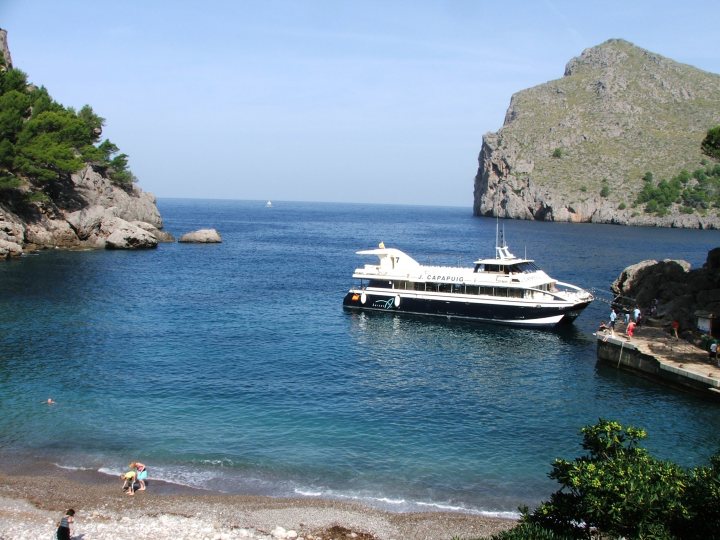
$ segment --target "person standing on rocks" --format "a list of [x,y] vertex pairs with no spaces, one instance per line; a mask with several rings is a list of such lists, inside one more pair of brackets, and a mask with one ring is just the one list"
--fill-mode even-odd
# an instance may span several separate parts
[[673,320],[671,324],[675,340],[678,340],[679,338],[678,332],[679,328],[679,323],[677,320]]
[[632,321],[627,325],[626,331],[627,337],[632,338],[633,337],[636,326],[636,322]]
[[58,525],[56,536],[57,540],[70,540],[71,536],[69,535],[71,534],[70,527],[74,520],[75,511],[72,509],[68,509],[65,514],[61,519]]
[[614,308],[611,307],[610,319],[609,326],[612,334],[614,335],[614,331],[615,325],[617,318],[617,314]]

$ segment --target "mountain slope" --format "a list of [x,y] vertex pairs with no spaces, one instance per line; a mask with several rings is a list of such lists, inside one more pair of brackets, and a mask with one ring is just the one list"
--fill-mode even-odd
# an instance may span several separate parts
[[474,214],[479,215],[497,215],[508,218],[690,227],[718,228],[720,221],[716,208],[697,214],[682,214],[677,207],[664,217],[647,214],[632,205],[643,186],[642,176],[649,170],[657,178],[670,178],[683,169],[695,171],[706,157],[701,154],[700,145],[708,130],[720,123],[720,76],[679,63],[640,48],[626,41],[614,39],[585,51],[567,64],[563,78],[519,92],[513,96],[502,129],[484,136],[475,183]]

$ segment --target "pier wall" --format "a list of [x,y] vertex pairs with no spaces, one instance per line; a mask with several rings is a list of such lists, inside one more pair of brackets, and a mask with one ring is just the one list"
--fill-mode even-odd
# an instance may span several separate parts
[[666,358],[661,354],[654,354],[643,349],[648,349],[642,345],[638,346],[622,338],[608,336],[602,337],[598,336],[597,347],[597,355],[598,361],[606,365],[644,377],[673,387],[700,394],[706,397],[720,401],[720,379],[716,378],[712,367],[707,366],[707,374],[700,373],[696,365],[692,370],[687,368],[684,364]]

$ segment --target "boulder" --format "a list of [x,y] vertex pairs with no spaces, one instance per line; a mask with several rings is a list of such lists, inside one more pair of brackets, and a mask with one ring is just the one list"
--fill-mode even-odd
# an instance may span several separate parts
[[175,242],[174,236],[170,233],[159,229],[149,223],[141,221],[132,221],[131,223],[136,226],[148,232],[154,236],[159,242],[163,242],[168,243]]
[[151,233],[139,227],[119,218],[114,218],[103,221],[101,227],[101,233],[106,234],[105,241],[105,245],[107,249],[145,249],[157,247],[158,241]]
[[0,238],[0,259],[7,259],[13,257],[19,257],[23,252],[23,248],[18,244],[14,242],[8,241]]
[[66,220],[75,231],[79,239],[86,240],[93,235],[97,235],[101,228],[103,221],[118,217],[115,212],[114,207],[110,208],[106,208],[100,205],[93,205],[78,211],[66,214]]
[[222,240],[218,232],[214,229],[201,229],[196,231],[184,234],[179,240],[179,242],[186,243],[220,243]]
[[640,306],[644,313],[651,306],[655,306],[656,318],[667,321],[678,320],[683,328],[694,326],[694,314],[699,311],[720,315],[720,274],[716,266],[719,262],[720,248],[715,248],[708,253],[707,261],[703,268],[693,269],[687,261],[666,259],[662,261],[647,260],[625,268],[612,285],[613,292]]

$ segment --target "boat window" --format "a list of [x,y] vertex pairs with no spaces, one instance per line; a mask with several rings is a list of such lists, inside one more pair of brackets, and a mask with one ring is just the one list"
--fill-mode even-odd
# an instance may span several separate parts
[[419,291],[425,291],[425,283],[421,282],[415,282],[414,284],[413,282],[414,288],[414,290]]
[[493,296],[494,292],[492,287],[480,287],[479,294],[482,295],[489,296]]
[[476,264],[474,270],[475,273],[486,271],[485,270],[484,264]]
[[426,288],[425,290],[429,292],[437,292],[438,290],[438,288],[437,283],[432,283],[428,282],[427,284],[426,282]]
[[471,295],[478,295],[479,293],[479,287],[474,285],[467,285],[466,288],[466,294]]
[[369,287],[380,288],[385,288],[389,289],[392,288],[392,282],[390,281],[376,280],[370,280],[368,285]]
[[515,271],[525,273],[538,272],[539,268],[535,263],[527,261],[529,262],[518,263],[520,264],[515,265]]
[[495,264],[489,264],[485,265],[485,272],[497,273],[508,274],[509,272],[509,267],[505,265]]
[[439,287],[439,292],[445,292],[447,293],[452,292],[453,287],[452,284],[448,283],[440,283],[438,289]]

